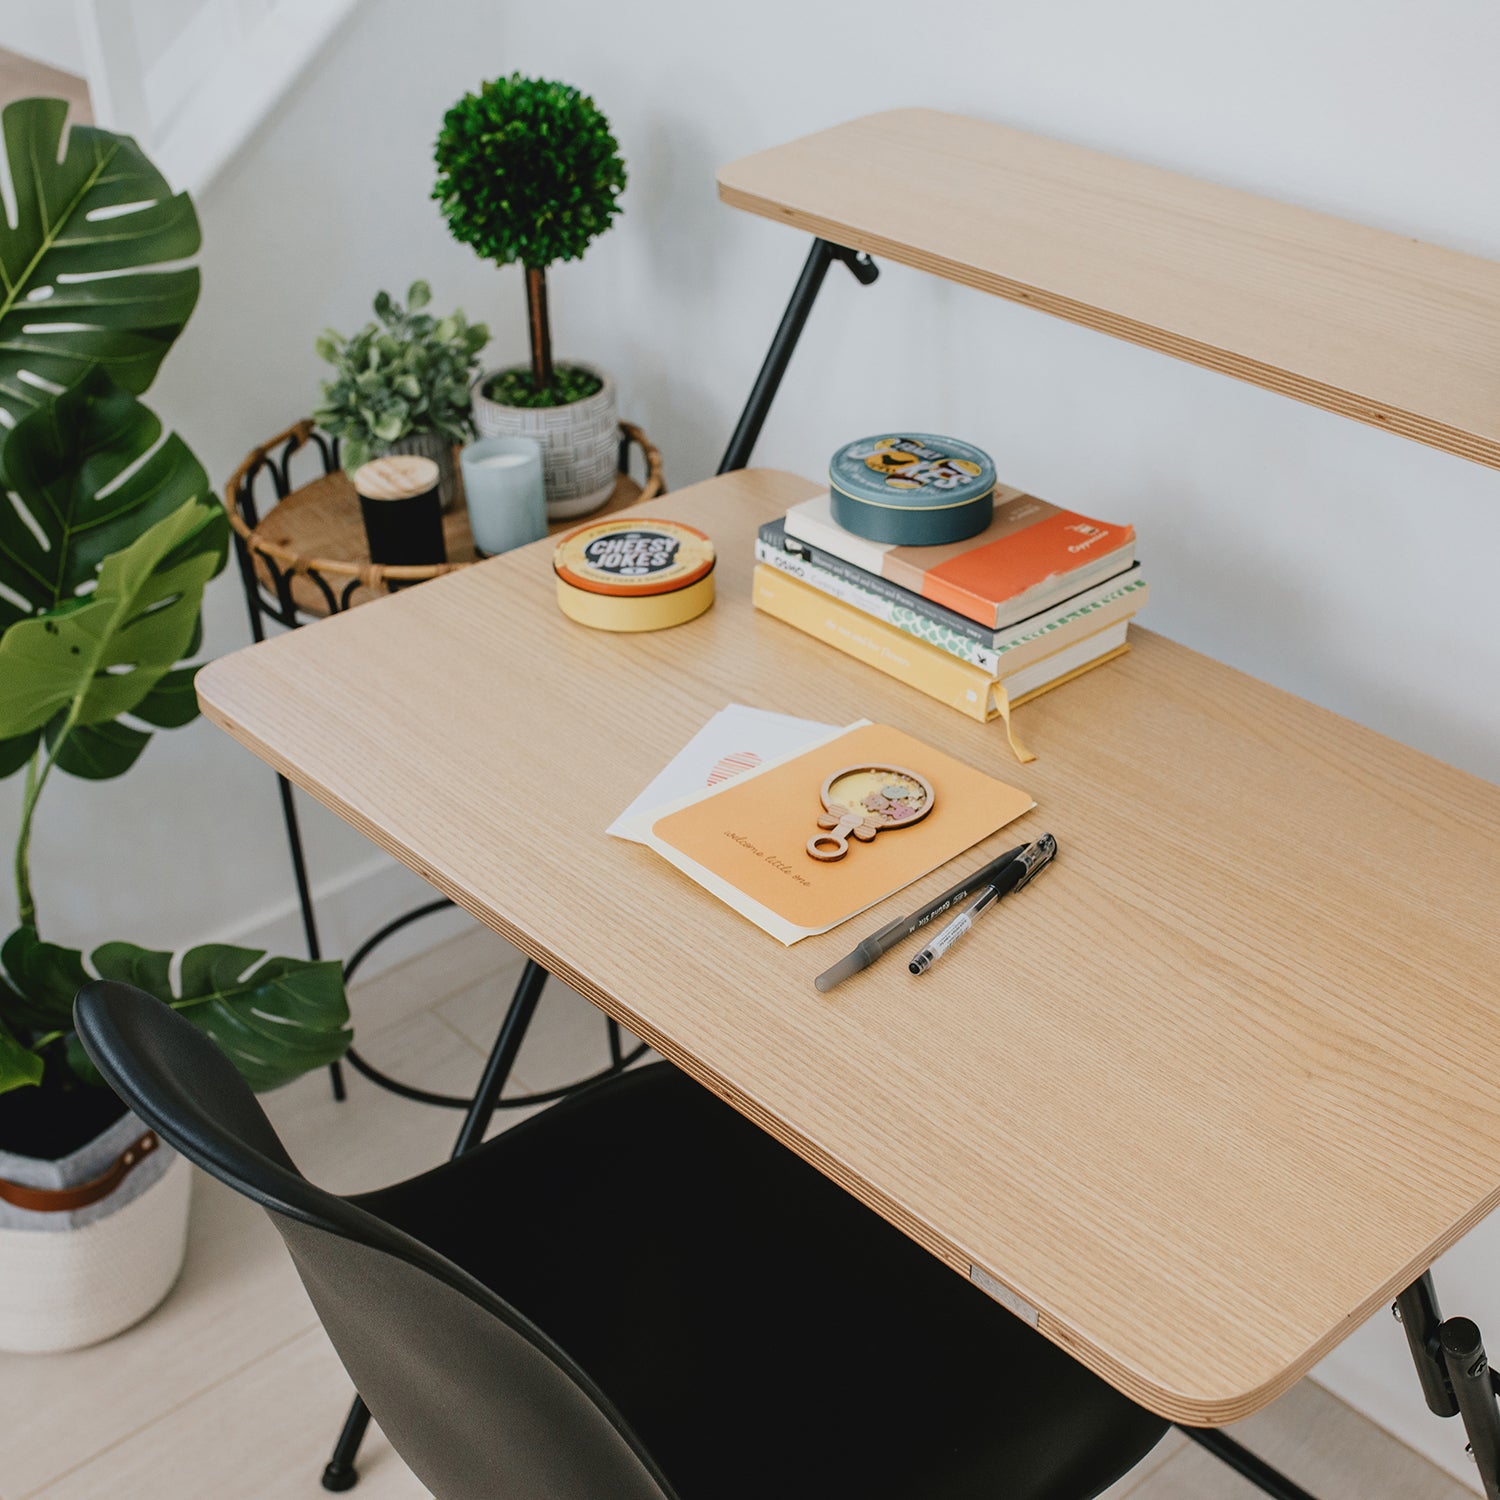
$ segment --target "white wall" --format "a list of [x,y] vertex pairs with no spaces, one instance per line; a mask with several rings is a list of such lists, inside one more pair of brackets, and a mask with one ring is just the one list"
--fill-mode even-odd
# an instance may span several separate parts
[[63,71],[80,75],[84,73],[84,56],[76,19],[74,0],[0,0],[0,46]]
[[[1201,0],[1070,0],[1045,6],[1006,0],[865,1],[858,6],[767,0],[752,8],[665,0],[500,5],[479,0],[368,0],[249,148],[203,196],[205,297],[151,398],[190,438],[220,483],[244,448],[310,408],[319,372],[310,342],[322,324],[354,325],[376,288],[428,276],[439,300],[490,320],[506,357],[522,352],[521,284],[451,243],[429,198],[431,142],[446,104],[481,79],[517,68],[566,78],[593,92],[615,123],[632,171],[624,219],[580,264],[557,269],[553,292],[558,348],[600,360],[618,374],[624,410],[660,443],[676,487],[711,473],[807,246],[796,234],[717,204],[715,165],[768,144],[881,106],[926,103],[1014,124],[1500,259],[1500,195],[1494,193],[1500,12],[1483,0],[1334,0],[1205,6]],[[891,423],[971,435],[996,454],[1002,478],[1064,503],[1135,522],[1153,583],[1152,626],[1492,780],[1500,780],[1500,475],[1031,312],[890,267],[870,290],[834,269],[756,459],[816,475],[838,441]],[[59,937],[137,934],[180,943],[282,900],[287,878],[269,775],[247,754],[201,723],[155,744],[128,784],[55,791],[38,839],[39,891]],[[1379,1318],[1322,1369],[1329,1383],[1468,1478],[1458,1429],[1425,1416],[1395,1323]],[[1445,1303],[1481,1319],[1500,1348],[1499,1226],[1484,1225],[1440,1269]],[[343,880],[371,855],[356,836],[319,815],[312,834],[319,878]],[[244,637],[237,581],[225,577],[210,594],[208,649],[226,651]]]

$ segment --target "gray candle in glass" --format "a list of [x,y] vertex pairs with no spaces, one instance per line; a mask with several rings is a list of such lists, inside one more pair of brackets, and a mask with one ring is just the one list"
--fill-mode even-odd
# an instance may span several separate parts
[[483,438],[463,448],[460,455],[466,500],[475,547],[482,555],[495,555],[540,539],[548,534],[541,448],[537,441],[522,437]]

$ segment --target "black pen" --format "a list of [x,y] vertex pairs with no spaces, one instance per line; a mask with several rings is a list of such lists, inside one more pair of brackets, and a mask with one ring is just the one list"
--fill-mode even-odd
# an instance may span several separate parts
[[853,951],[815,979],[815,987],[821,992],[826,992],[852,975],[868,967],[892,947],[970,895],[985,888],[1030,846],[1024,844],[1007,851],[982,867],[911,915],[899,918],[864,939]]
[[999,902],[1005,895],[1022,888],[1050,864],[1057,851],[1056,839],[1046,832],[1027,848],[982,891],[974,902],[943,928],[926,947],[911,960],[908,967],[913,976],[925,973],[932,964],[972,927],[977,918]]

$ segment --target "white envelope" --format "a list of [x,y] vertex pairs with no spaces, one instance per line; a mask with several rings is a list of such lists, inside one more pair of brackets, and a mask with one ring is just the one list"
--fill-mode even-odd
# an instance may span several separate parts
[[837,731],[839,726],[793,717],[733,703],[713,716],[608,828],[609,835],[643,843],[647,841],[628,825],[644,813],[650,813],[744,771],[766,765],[795,754]]

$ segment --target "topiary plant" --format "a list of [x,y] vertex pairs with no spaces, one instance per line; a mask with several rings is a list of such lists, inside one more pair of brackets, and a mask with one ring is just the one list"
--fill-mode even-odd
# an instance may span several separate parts
[[447,113],[434,150],[439,173],[433,190],[454,237],[501,266],[519,261],[525,269],[531,356],[530,390],[520,388],[513,373],[504,391],[488,393],[512,405],[559,405],[593,393],[580,387],[579,375],[597,390],[599,382],[581,371],[554,372],[545,273],[551,262],[580,258],[593,239],[607,229],[617,214],[627,172],[608,122],[590,97],[566,84],[516,75],[484,83],[478,93],[465,94]]

